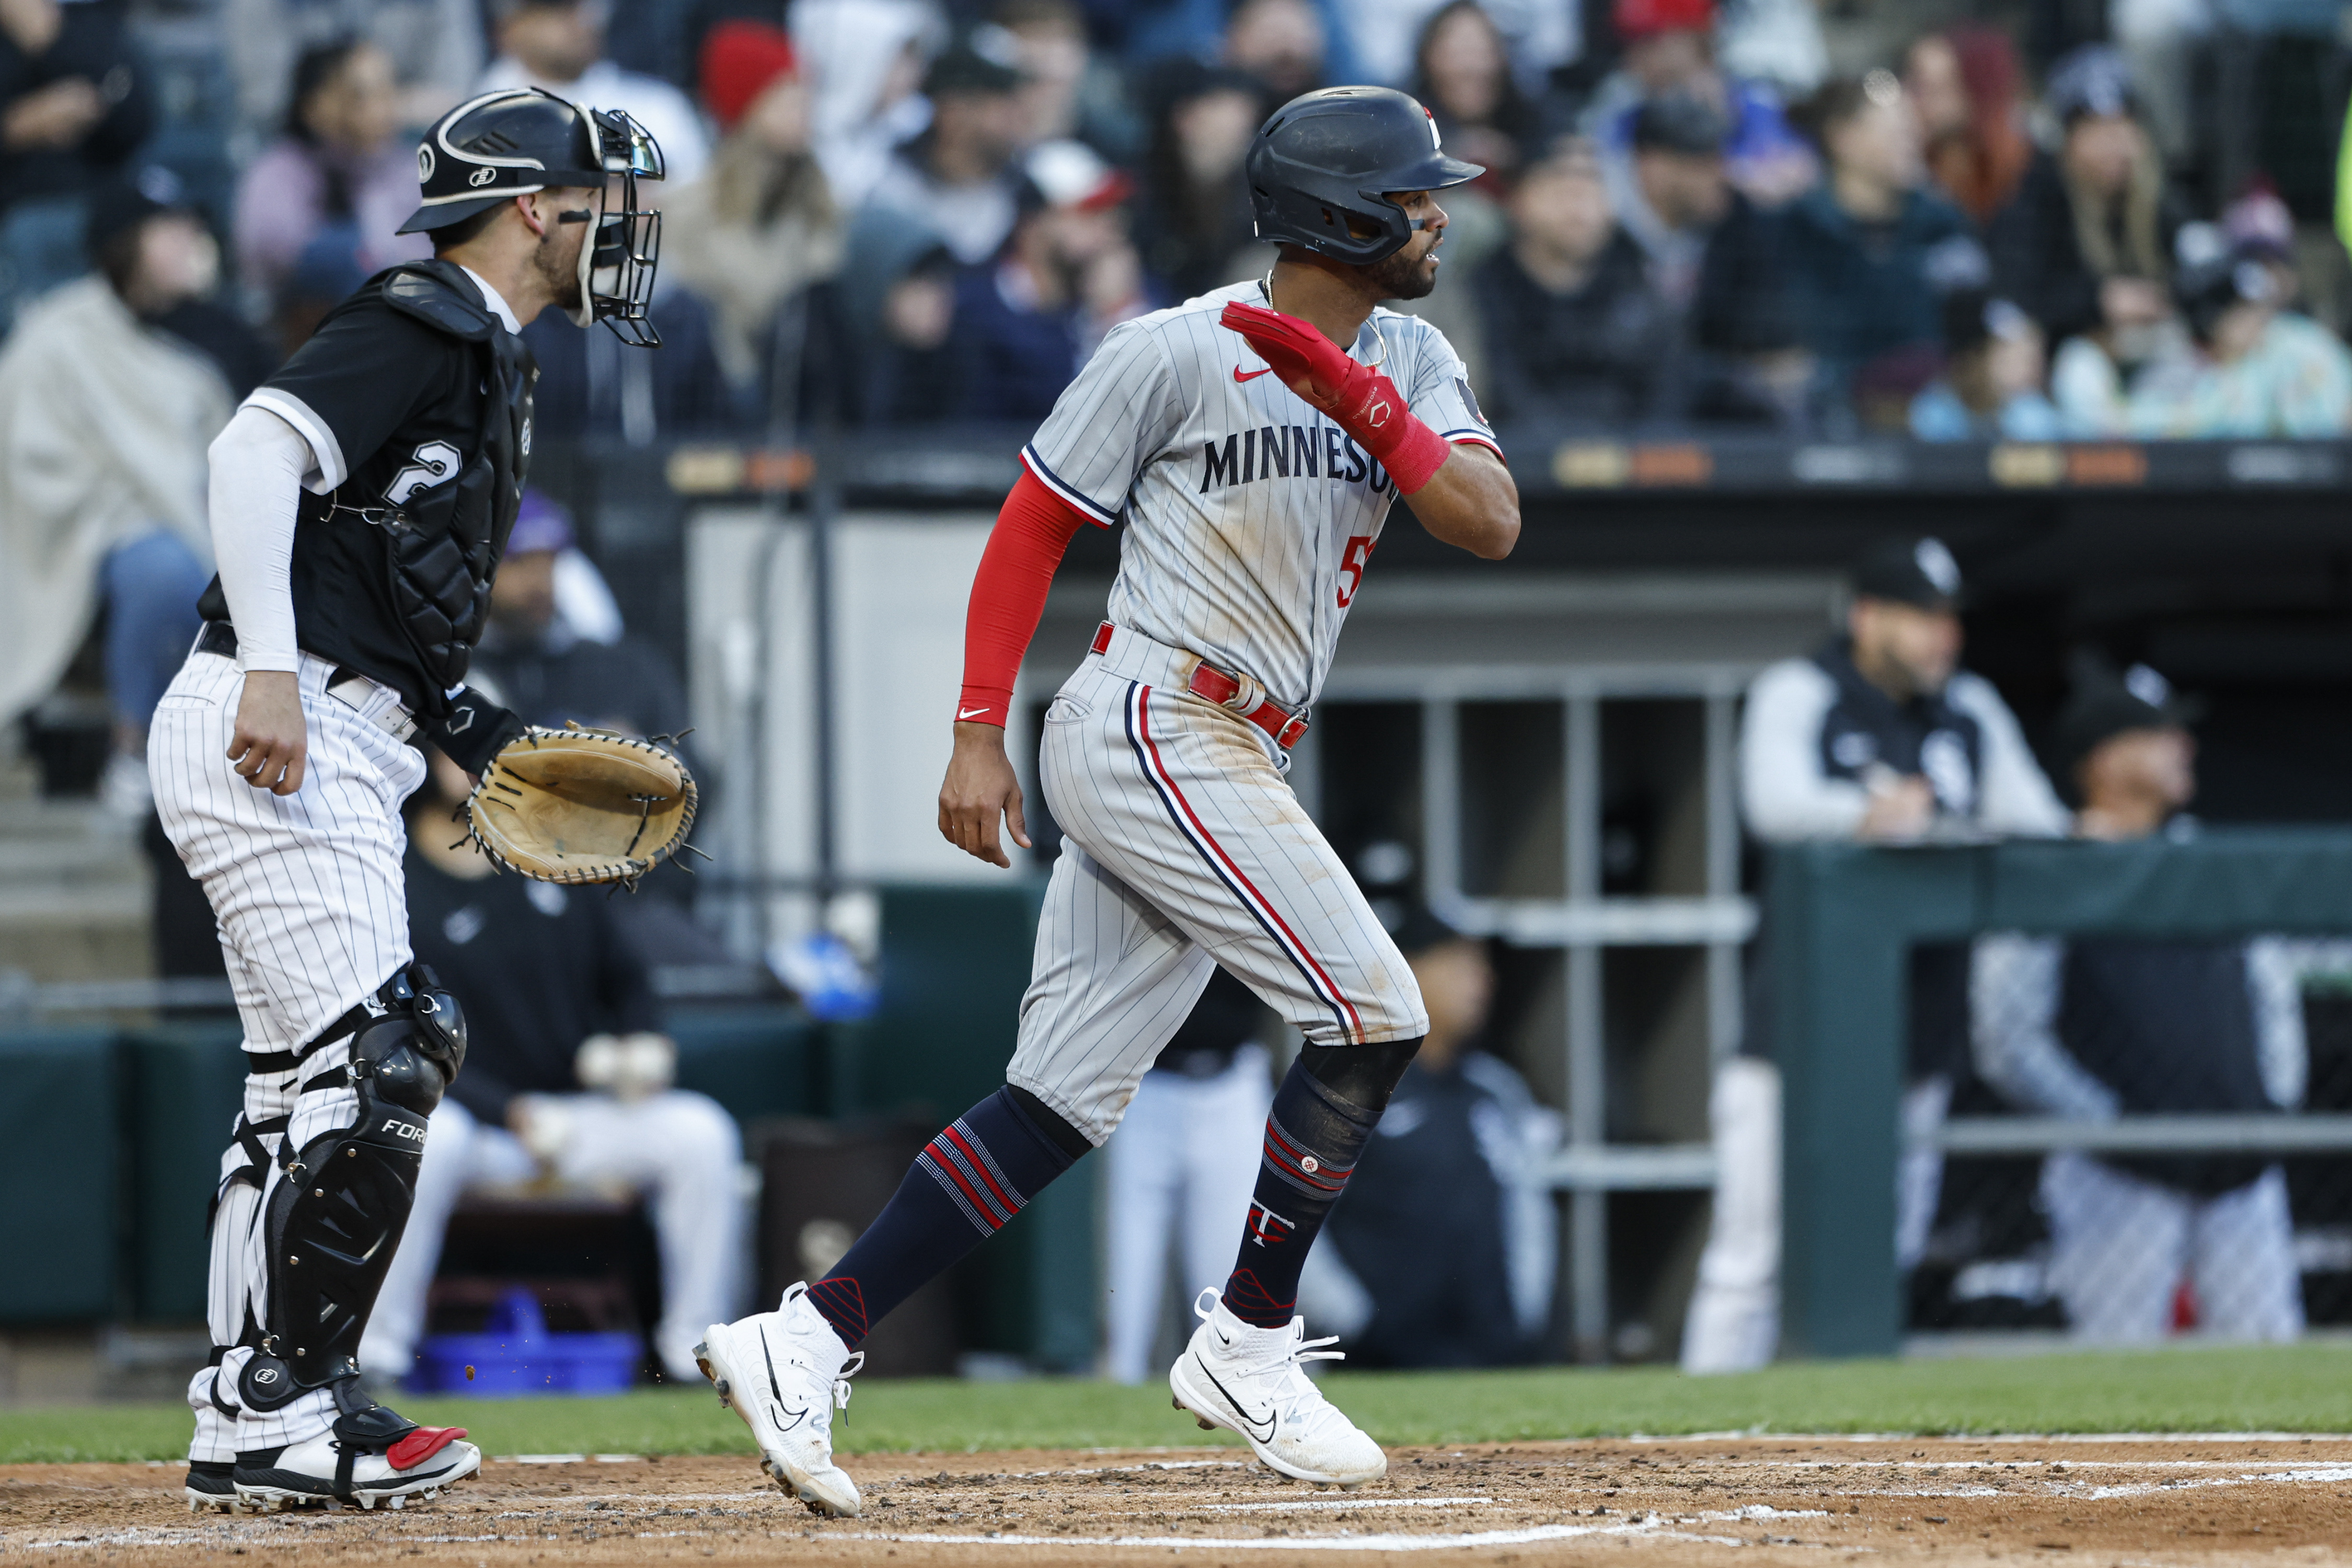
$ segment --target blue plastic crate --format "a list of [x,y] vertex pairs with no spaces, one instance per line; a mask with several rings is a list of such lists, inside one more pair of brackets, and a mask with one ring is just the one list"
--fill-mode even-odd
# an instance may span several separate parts
[[503,1295],[482,1332],[427,1335],[422,1342],[415,1381],[423,1390],[482,1397],[607,1394],[625,1390],[634,1384],[643,1355],[643,1343],[635,1334],[621,1332],[558,1333],[548,1331],[539,1302],[531,1291],[519,1288]]

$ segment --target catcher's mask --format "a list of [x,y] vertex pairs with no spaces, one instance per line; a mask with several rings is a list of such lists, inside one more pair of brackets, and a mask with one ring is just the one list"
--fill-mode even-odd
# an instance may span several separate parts
[[541,89],[514,89],[483,94],[451,110],[428,129],[418,153],[423,201],[399,232],[422,232],[448,226],[519,195],[551,188],[583,187],[599,190],[598,206],[560,212],[559,221],[593,226],[579,254],[579,303],[566,313],[580,327],[603,320],[625,343],[658,347],[660,336],[648,319],[659,250],[660,214],[639,199],[638,181],[664,178],[664,158],[653,135],[625,111],[578,105]]

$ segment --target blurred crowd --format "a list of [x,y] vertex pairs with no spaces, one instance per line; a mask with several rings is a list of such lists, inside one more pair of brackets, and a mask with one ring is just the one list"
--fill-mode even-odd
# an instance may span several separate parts
[[552,319],[535,326],[544,434],[646,443],[691,431],[1035,420],[1117,321],[1263,269],[1241,165],[1253,130],[1281,101],[1324,84],[1393,82],[1427,103],[1452,150],[1489,172],[1447,197],[1450,284],[1422,305],[1447,329],[1495,416],[1563,429],[1739,426],[1833,435],[1906,430],[1924,439],[2338,435],[2352,414],[2352,361],[2333,321],[2344,260],[2328,223],[2336,132],[2320,92],[2280,132],[2269,90],[2336,52],[2332,5],[2114,3],[2097,31],[1955,24],[1888,45],[1887,17],[1862,33],[1798,0],[0,0],[0,324],[35,325],[63,285],[98,274],[128,317],[178,335],[236,391],[304,339],[325,310],[378,267],[423,251],[393,230],[416,196],[413,137],[429,118],[479,87],[530,83],[635,114],[667,153],[660,355],[637,357]]

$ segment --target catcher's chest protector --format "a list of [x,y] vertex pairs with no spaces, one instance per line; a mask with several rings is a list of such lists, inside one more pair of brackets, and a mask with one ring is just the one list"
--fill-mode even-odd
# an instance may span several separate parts
[[472,650],[486,626],[493,577],[518,512],[531,447],[532,400],[538,371],[527,347],[478,301],[469,280],[450,262],[409,263],[385,280],[383,296],[392,307],[471,345],[489,395],[478,446],[463,462],[455,478],[423,489],[393,510],[403,521],[383,531],[396,611],[425,670],[444,690],[464,684]]

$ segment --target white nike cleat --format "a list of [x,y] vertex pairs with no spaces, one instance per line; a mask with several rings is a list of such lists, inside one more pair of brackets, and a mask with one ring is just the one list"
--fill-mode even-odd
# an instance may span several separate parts
[[826,1318],[808,1300],[805,1283],[788,1289],[777,1311],[753,1315],[732,1324],[713,1324],[695,1351],[696,1359],[721,1398],[748,1425],[763,1456],[762,1468],[786,1490],[818,1513],[854,1518],[861,1511],[861,1497],[852,1479],[833,1462],[828,1426],[834,1409],[845,1409],[851,1391],[846,1380],[863,1366],[864,1352],[850,1352]]
[[241,1456],[234,1470],[234,1489],[242,1510],[261,1512],[339,1501],[354,1503],[362,1509],[403,1508],[406,1502],[436,1497],[443,1489],[478,1472],[482,1458],[478,1447],[462,1440],[464,1428],[418,1428],[383,1451],[341,1440],[332,1429],[269,1455]]
[[1307,1482],[1351,1489],[1383,1477],[1387,1466],[1384,1452],[1332,1405],[1305,1374],[1303,1362],[1342,1359],[1342,1352],[1319,1349],[1336,1342],[1336,1337],[1306,1341],[1303,1317],[1278,1330],[1245,1324],[1226,1308],[1218,1290],[1206,1288],[1193,1306],[1202,1321],[1169,1374],[1175,1407],[1192,1413],[1203,1428],[1222,1426],[1242,1435],[1257,1458],[1278,1472]]

